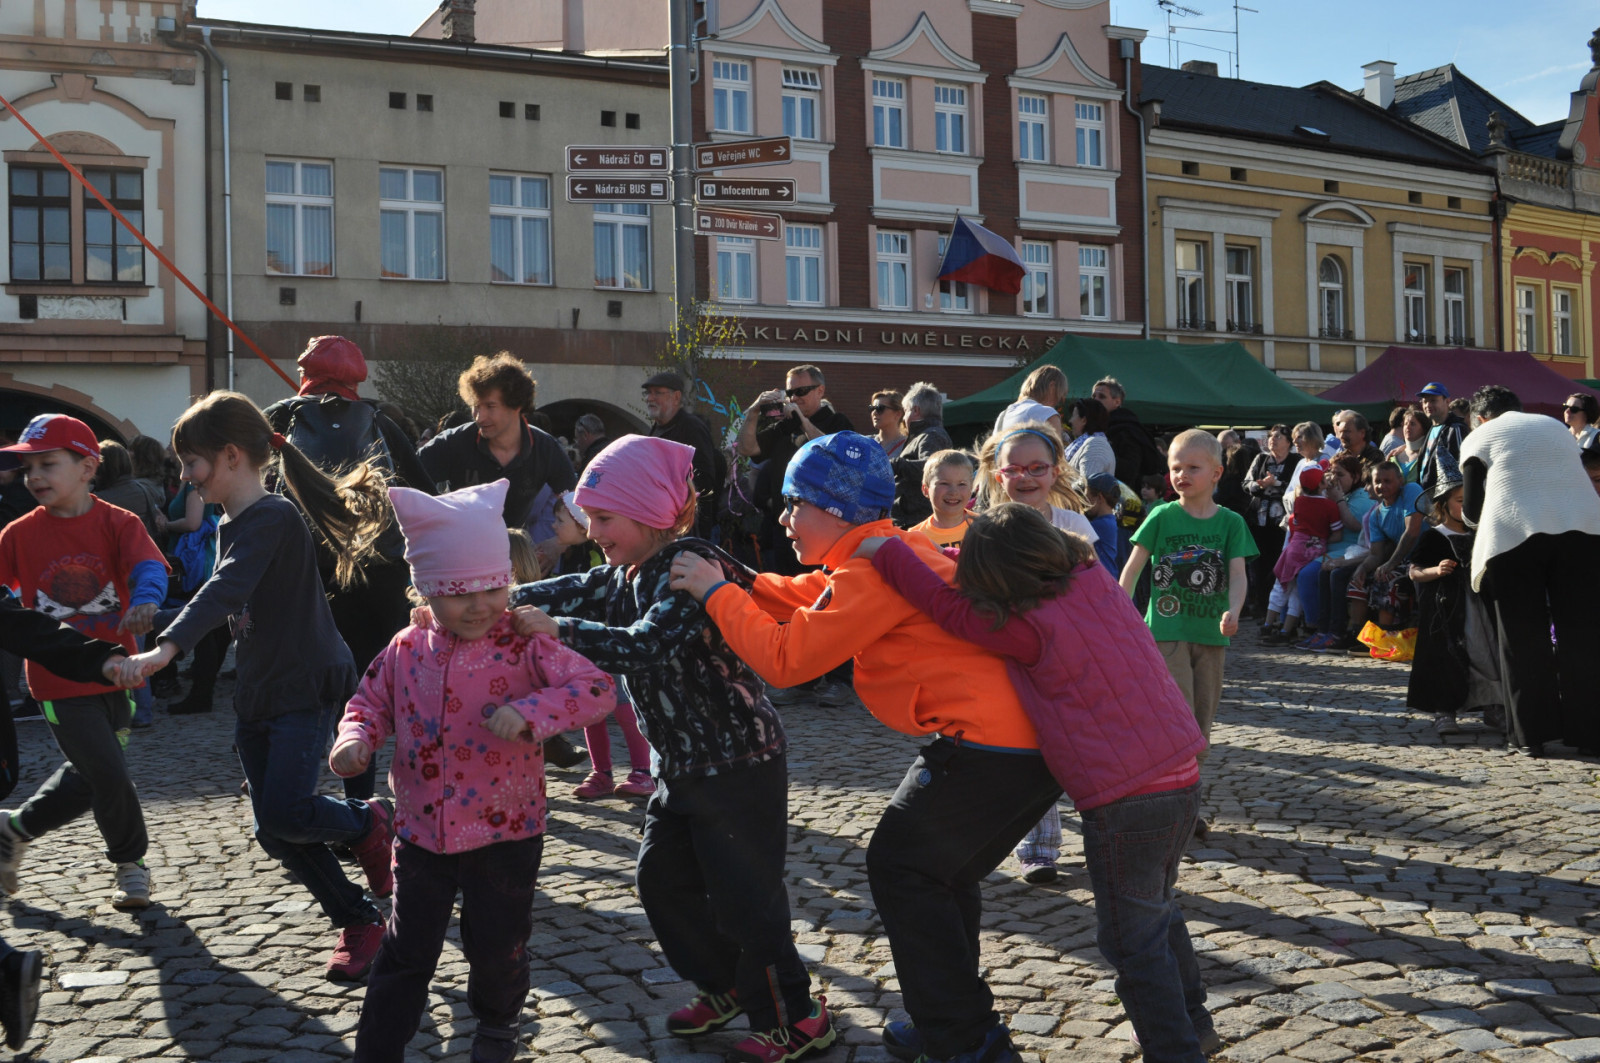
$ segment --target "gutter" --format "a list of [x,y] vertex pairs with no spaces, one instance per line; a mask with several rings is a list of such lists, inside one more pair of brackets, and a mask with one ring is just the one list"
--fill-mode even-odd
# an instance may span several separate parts
[[[206,61],[204,93],[204,112],[206,116],[203,144],[205,164],[205,263],[207,295],[214,297],[213,283],[214,275],[214,246],[210,235],[213,230],[212,218],[213,206],[213,168],[211,164],[212,136],[210,121],[212,91],[210,77],[210,65],[217,57],[208,47],[183,39],[174,32],[168,35],[158,27],[158,32],[167,43],[202,56]],[[207,393],[215,389],[213,347],[211,340],[211,323],[208,319],[206,331],[205,386]],[[229,343],[232,344],[232,332],[228,329]]]
[[1139,134],[1140,183],[1141,216],[1140,221],[1143,277],[1142,290],[1143,309],[1142,320],[1142,337],[1147,340],[1151,338],[1149,281],[1150,277],[1149,256],[1149,235],[1150,223],[1148,203],[1148,177],[1146,143],[1147,134],[1143,115],[1134,105],[1132,97],[1132,82],[1133,64],[1136,57],[1137,43],[1124,37],[1119,44],[1125,71],[1124,102],[1125,109],[1138,122]]
[[[234,317],[233,197],[231,169],[231,135],[230,74],[227,65],[212,46],[213,27],[204,24],[200,28],[203,42],[202,47],[217,65],[221,73],[221,116],[223,171],[225,311],[230,322]],[[234,332],[230,329],[227,334],[227,390],[236,390],[236,357]]]

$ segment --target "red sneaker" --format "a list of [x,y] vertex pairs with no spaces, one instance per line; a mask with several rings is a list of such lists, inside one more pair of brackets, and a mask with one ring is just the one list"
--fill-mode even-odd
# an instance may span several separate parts
[[336,946],[329,959],[327,977],[334,981],[360,981],[368,972],[379,950],[384,930],[382,924],[363,924],[343,928]]
[[612,775],[592,770],[583,781],[574,790],[574,796],[581,800],[592,800],[609,796],[616,790]]
[[365,802],[372,816],[372,823],[366,835],[350,849],[365,873],[370,891],[375,897],[386,898],[392,895],[394,884],[392,865],[394,832],[393,827],[393,806],[389,801],[382,799],[370,799]]
[[735,993],[715,994],[702,991],[696,994],[689,1004],[671,1013],[666,1021],[669,1034],[679,1037],[690,1037],[717,1031],[744,1012],[737,1002]]
[[789,1063],[811,1053],[825,1050],[836,1041],[837,1032],[832,1026],[824,997],[820,996],[815,999],[811,1014],[798,1022],[760,1033],[754,1033],[737,1044],[728,1058],[738,1063]]
[[655,792],[656,782],[647,771],[632,771],[623,783],[616,785],[615,792],[622,795],[648,797]]

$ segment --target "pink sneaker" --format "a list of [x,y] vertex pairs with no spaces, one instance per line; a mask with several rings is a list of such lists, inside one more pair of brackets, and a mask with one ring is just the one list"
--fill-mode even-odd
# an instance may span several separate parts
[[797,1022],[768,1031],[754,1033],[737,1043],[728,1057],[733,1063],[789,1063],[811,1053],[824,1051],[835,1042],[837,1035],[826,1006],[826,997],[815,998],[811,1014]]
[[394,883],[392,864],[394,835],[393,823],[394,815],[392,803],[385,799],[374,798],[366,802],[372,822],[367,834],[350,848],[366,875],[369,889],[374,897],[386,898],[392,895]]
[[632,771],[624,782],[616,786],[615,790],[617,794],[632,796],[647,797],[654,793],[656,788],[656,782],[646,771]]
[[583,781],[574,790],[574,796],[581,800],[591,800],[609,796],[617,789],[610,774],[592,770]]
[[378,924],[362,924],[344,928],[328,963],[327,978],[336,981],[358,981],[366,975],[379,950],[385,927]]

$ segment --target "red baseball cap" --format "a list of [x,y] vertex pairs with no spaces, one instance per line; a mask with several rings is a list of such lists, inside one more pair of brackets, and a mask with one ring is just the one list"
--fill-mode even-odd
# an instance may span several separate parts
[[[32,419],[24,429],[17,444],[0,449],[0,454],[14,455],[29,453],[41,453],[56,450],[67,450],[82,456],[101,457],[99,444],[90,426],[75,418],[61,414],[42,414]],[[17,460],[13,458],[7,463],[14,467]]]

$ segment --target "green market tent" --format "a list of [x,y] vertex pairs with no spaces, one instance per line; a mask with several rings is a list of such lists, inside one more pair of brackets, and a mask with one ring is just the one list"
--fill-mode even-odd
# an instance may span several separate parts
[[[1100,339],[1066,335],[1030,365],[988,389],[945,404],[945,424],[952,429],[986,429],[1006,406],[1017,399],[1019,387],[1031,371],[1045,365],[1057,365],[1067,374],[1073,396],[1087,395],[1093,382],[1104,376],[1115,376],[1127,391],[1126,405],[1147,425],[1203,425],[1255,427],[1309,420],[1330,425],[1334,413],[1342,407],[1303,392],[1265,367],[1239,343],[1179,344],[1153,340]],[[1387,416],[1388,403],[1354,407],[1370,418]]]

